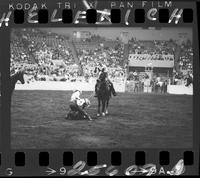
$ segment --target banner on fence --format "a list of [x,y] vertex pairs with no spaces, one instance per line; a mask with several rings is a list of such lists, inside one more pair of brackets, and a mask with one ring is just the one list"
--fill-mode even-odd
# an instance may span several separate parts
[[149,66],[156,67],[169,68],[173,68],[174,66],[174,55],[169,55],[171,54],[165,55],[160,55],[156,54],[152,55],[148,54],[130,54],[129,57],[129,66],[134,67],[145,67]]

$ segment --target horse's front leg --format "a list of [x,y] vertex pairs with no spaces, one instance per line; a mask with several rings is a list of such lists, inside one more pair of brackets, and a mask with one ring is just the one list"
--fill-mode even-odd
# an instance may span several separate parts
[[100,110],[101,102],[99,98],[98,101],[98,109],[97,116],[100,116]]
[[108,110],[109,100],[108,101],[107,99],[106,104],[105,114],[108,114]]
[[104,100],[102,100],[102,116],[106,116],[105,115],[106,101]]

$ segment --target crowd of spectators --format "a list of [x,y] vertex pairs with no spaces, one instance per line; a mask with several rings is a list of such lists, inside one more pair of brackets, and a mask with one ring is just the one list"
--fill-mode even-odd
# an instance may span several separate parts
[[[64,35],[59,35],[51,32],[47,32],[36,29],[26,28],[28,29],[13,29],[11,35],[11,74],[22,68],[26,68],[26,73],[31,76],[36,80],[42,80],[45,78],[52,78],[56,81],[58,77],[62,80],[73,80],[82,74],[87,79],[91,77],[97,77],[98,73],[97,68],[101,68],[101,66],[106,65],[108,69],[109,77],[114,80],[116,78],[125,78],[126,74],[127,64],[124,52],[125,51],[124,46],[119,39],[113,40],[109,40],[99,36],[100,35],[92,35],[90,39],[86,39],[78,41],[74,41],[70,36]],[[138,60],[148,59],[147,58],[158,60],[174,60],[169,57],[163,58],[163,56],[171,56],[175,55],[177,45],[175,41],[171,40],[167,41],[144,41],[133,39],[129,41],[128,47],[129,51],[126,53],[133,54],[142,54],[143,58]],[[187,41],[187,43],[180,45],[180,56],[178,62],[181,70],[192,71],[192,64],[193,58],[192,45],[190,41]],[[76,55],[79,61],[77,65]],[[83,73],[79,72],[82,67]]]
[[188,43],[182,45],[181,48],[181,53],[179,61],[179,65],[181,69],[181,70],[185,70],[192,71],[193,67],[193,52],[191,43],[188,42]]
[[142,41],[134,39],[132,39],[129,43],[129,53],[132,54],[142,54],[141,56],[139,55],[137,57],[138,60],[144,60],[148,59],[155,60],[168,60],[172,61],[173,60],[172,56],[176,57],[176,54],[179,49],[179,51],[180,54],[178,54],[179,58],[177,62],[181,70],[188,70],[192,71],[193,53],[191,40],[188,40],[180,45],[177,45],[177,42],[171,39],[167,41],[157,41],[159,40],[151,41]]
[[116,48],[101,46],[99,45],[97,48],[93,49],[86,49],[88,48],[83,49],[79,49],[78,55],[81,63],[84,69],[85,73],[87,73],[87,75],[92,76],[96,75],[97,72],[95,70],[96,67],[99,67],[100,69],[102,65],[108,66],[107,67],[109,71],[109,75],[113,77],[116,76],[118,76],[118,73],[123,73],[125,69],[124,64],[123,52],[123,48],[120,46],[116,47]]
[[172,55],[175,47],[175,42],[173,40],[165,41],[160,40],[148,41],[144,41],[133,39],[135,40],[131,40],[129,44],[130,46],[130,52],[128,53],[141,54],[158,55]]
[[[96,68],[100,68],[104,65],[108,66],[110,76],[114,78],[116,76],[120,76],[124,75],[123,58],[123,50],[122,46],[113,42],[107,42],[103,43],[103,39],[99,40],[99,36],[93,36],[90,41],[81,41],[72,43],[68,38],[64,36],[51,33],[46,33],[42,31],[35,29],[24,29],[20,30],[16,29],[12,31],[11,46],[11,73],[14,73],[21,68],[25,68],[28,75],[36,76],[35,79],[39,80],[41,78],[37,76],[40,76],[53,77],[70,79],[71,77],[73,79],[80,75],[79,67],[83,68],[85,77],[93,77],[98,75]],[[73,53],[72,46],[74,46],[80,63],[80,66],[75,63],[75,57]],[[94,45],[94,43],[97,37],[99,42]],[[113,45],[104,45],[109,43]]]

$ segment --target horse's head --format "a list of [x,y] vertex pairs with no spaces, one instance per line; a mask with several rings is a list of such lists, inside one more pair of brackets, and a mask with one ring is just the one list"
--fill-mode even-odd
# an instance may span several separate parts
[[24,76],[24,70],[22,70],[18,72],[18,79],[23,85],[25,83]]

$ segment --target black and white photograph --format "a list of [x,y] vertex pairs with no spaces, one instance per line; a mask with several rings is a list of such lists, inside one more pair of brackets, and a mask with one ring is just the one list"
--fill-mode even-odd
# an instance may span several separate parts
[[193,144],[193,37],[192,28],[186,27],[162,27],[156,28],[122,27],[66,27],[48,28],[12,28],[10,32],[10,54],[11,106],[11,149],[76,149],[136,148],[191,148]]

